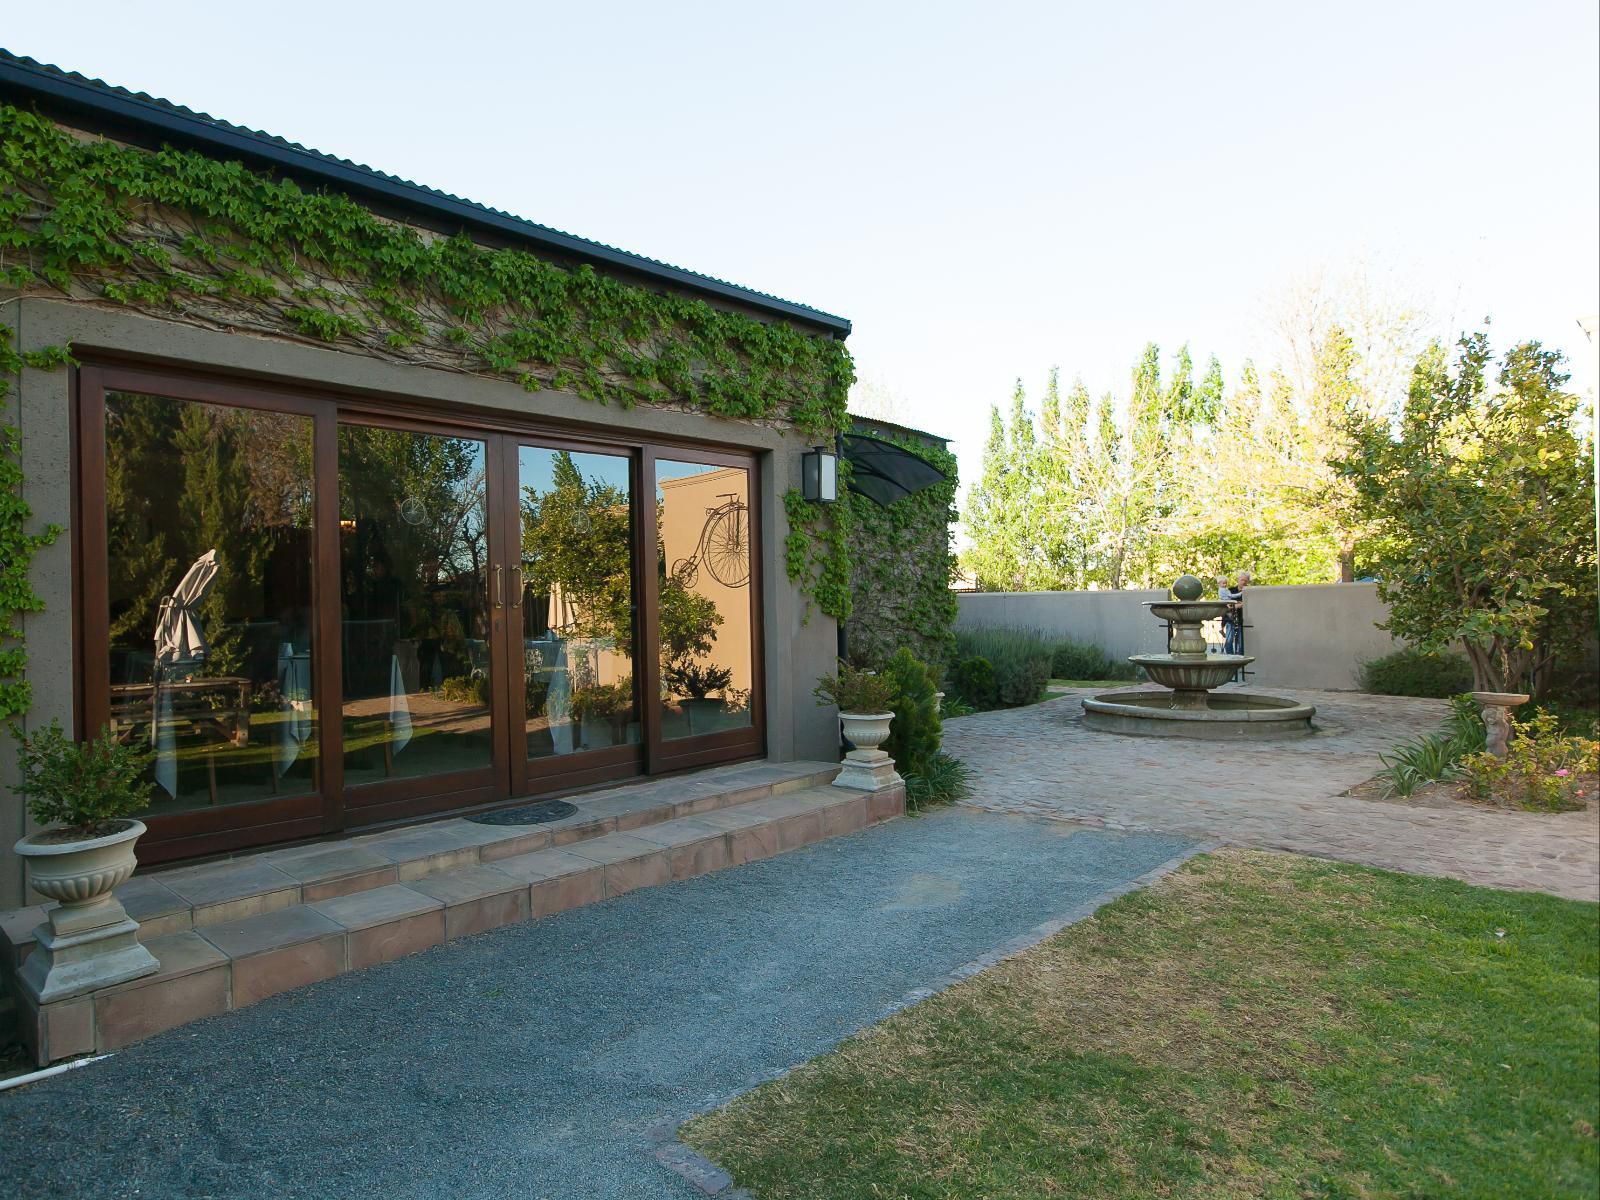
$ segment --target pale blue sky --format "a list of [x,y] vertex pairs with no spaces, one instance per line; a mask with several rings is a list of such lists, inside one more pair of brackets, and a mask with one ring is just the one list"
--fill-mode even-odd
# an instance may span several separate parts
[[8,8],[0,34],[7,48],[252,125],[554,226],[851,317],[858,370],[903,398],[897,418],[958,438],[965,475],[974,474],[989,403],[1005,401],[1018,375],[1036,389],[1053,364],[1097,389],[1121,384],[1145,340],[1221,355],[1229,372],[1260,347],[1273,299],[1297,276],[1363,261],[1375,277],[1425,303],[1446,326],[1494,314],[1498,341],[1532,336],[1570,352],[1579,384],[1593,387],[1592,358],[1575,319],[1600,309],[1600,37],[1595,0],[1296,3],[506,4],[274,2],[229,20],[231,5],[77,2]]

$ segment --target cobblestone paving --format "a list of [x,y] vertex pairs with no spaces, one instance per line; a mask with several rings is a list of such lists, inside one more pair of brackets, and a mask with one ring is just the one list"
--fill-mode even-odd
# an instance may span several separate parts
[[1316,705],[1318,733],[1302,739],[1257,744],[1123,736],[1087,730],[1082,721],[1081,691],[1029,707],[978,714],[946,722],[945,748],[973,767],[975,808],[1074,819],[1114,829],[1188,834],[1240,845],[1285,850],[1409,872],[1452,877],[1478,885],[1541,891],[1577,899],[1600,900],[1600,804],[1576,813],[1542,814],[1495,810],[1457,803],[1425,805],[1367,799],[1345,794],[1381,769],[1378,755],[1402,741],[1438,727],[1448,709],[1445,702],[1338,692],[1278,691]]

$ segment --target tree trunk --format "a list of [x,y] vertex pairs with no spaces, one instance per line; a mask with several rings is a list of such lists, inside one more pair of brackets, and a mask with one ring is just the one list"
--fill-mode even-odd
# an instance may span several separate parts
[[1508,690],[1498,657],[1489,650],[1469,642],[1464,644],[1474,672],[1474,689],[1479,691],[1504,692]]

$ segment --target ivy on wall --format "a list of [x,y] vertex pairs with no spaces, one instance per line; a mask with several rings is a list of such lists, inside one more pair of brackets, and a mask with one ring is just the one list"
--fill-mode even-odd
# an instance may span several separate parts
[[[32,513],[22,494],[23,476],[19,461],[20,445],[18,428],[0,415],[0,722],[24,714],[31,704],[31,686],[25,677],[26,655],[20,620],[24,613],[41,611],[44,605],[31,584],[30,566],[36,551],[54,542],[62,529],[52,524],[36,534],[28,531]],[[10,326],[0,325],[0,414],[4,413],[12,382],[26,365],[49,370],[69,362],[68,352],[62,347],[22,355],[14,350]]]
[[[170,145],[154,151],[76,135],[34,112],[0,104],[0,282],[17,294],[44,294],[131,307],[201,326],[287,337],[403,362],[516,381],[529,390],[559,389],[599,403],[660,405],[744,420],[783,423],[813,437],[830,438],[844,426],[853,364],[842,342],[597,273],[587,265],[563,266],[519,249],[482,246],[466,235],[440,236],[380,217],[347,195],[306,191],[292,181]],[[785,500],[792,524],[785,556],[789,572],[831,616],[847,613],[849,568],[844,505],[818,511],[793,495]]]
[[881,665],[901,646],[909,647],[918,658],[941,673],[953,653],[957,600],[949,585],[956,565],[950,544],[950,532],[956,519],[957,465],[955,456],[942,446],[912,437],[873,428],[870,435],[901,447],[943,471],[948,480],[884,507],[856,494],[849,495],[850,554],[849,583],[853,601],[846,634],[851,657],[866,664]]

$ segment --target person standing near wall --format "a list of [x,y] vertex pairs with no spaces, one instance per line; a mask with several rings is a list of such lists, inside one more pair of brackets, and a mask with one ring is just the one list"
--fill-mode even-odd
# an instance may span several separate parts
[[1241,571],[1236,578],[1228,577],[1219,588],[1219,597],[1231,605],[1223,617],[1224,641],[1224,654],[1243,654],[1243,626],[1245,591],[1252,578],[1250,571]]

